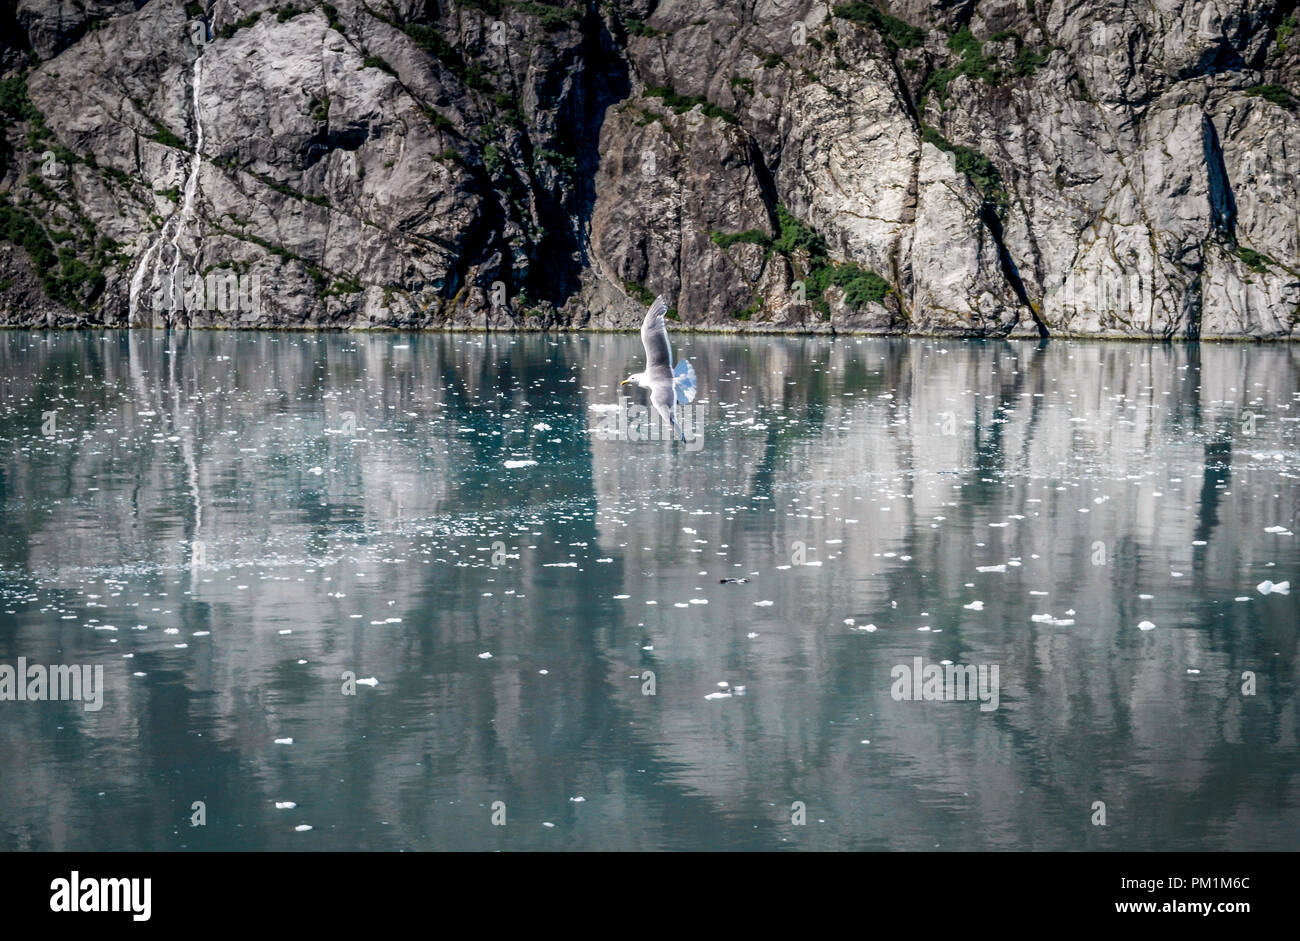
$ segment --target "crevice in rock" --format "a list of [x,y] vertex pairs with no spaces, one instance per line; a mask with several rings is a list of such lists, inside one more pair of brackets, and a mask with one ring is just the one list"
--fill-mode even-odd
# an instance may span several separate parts
[[1041,319],[1028,298],[1027,292],[1015,262],[1005,244],[1003,228],[995,207],[986,201],[981,207],[980,216],[982,222],[988,230],[996,245],[1001,269],[1003,274],[1019,301],[1030,314],[1035,324],[1040,338],[1046,338],[1050,336],[1047,326]]
[[583,272],[589,267],[589,227],[596,200],[595,180],[600,164],[599,139],[608,108],[629,96],[631,88],[627,61],[621,54],[602,19],[589,10],[581,24],[583,40],[575,51],[582,63],[580,85],[556,116],[556,139],[564,143],[575,168],[568,191],[548,193],[533,176],[531,181],[545,233],[532,253],[529,275],[530,293],[560,307],[582,288]]
[[1214,235],[1226,243],[1235,244],[1236,206],[1224,159],[1222,147],[1215,127],[1209,115],[1202,115],[1203,149],[1208,178],[1208,195],[1211,213],[1211,224]]

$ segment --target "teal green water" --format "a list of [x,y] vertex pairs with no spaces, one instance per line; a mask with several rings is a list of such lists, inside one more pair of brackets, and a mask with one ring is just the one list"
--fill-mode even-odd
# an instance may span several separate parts
[[[613,414],[620,380],[643,365],[637,336],[68,333],[0,332],[0,662],[103,666],[102,709],[75,702],[0,701],[0,849],[1293,849],[1300,845],[1296,594],[1258,588],[1300,576],[1296,523],[1300,476],[1300,347],[676,336],[700,377],[690,444],[630,440]],[[998,668],[997,702],[896,700],[894,670],[917,659]]]

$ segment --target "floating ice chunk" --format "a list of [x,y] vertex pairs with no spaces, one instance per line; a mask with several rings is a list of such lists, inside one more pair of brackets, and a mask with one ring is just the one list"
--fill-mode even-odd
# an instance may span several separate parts
[[294,827],[296,832],[304,832],[309,831],[313,829],[311,825],[301,824]]
[[982,611],[984,607],[984,602],[980,600],[977,600],[962,606],[966,609],[976,611]]
[[485,659],[483,660],[491,659],[494,655],[489,651],[484,651],[477,655],[479,659]]
[[294,744],[294,739],[290,737],[284,738],[278,738],[274,740],[274,744],[285,745],[290,745]]
[[760,635],[756,632],[751,631],[747,633],[747,639],[754,639]]
[[981,566],[977,566],[977,572],[984,573],[1005,573],[1007,568],[1006,564],[997,564],[999,565]]
[[296,802],[290,801],[275,801],[275,809],[295,809],[297,806]]
[[1289,581],[1274,583],[1267,579],[1256,586],[1259,593],[1265,595],[1273,593],[1284,594],[1289,594]]
[[575,796],[570,798],[569,797],[570,802],[580,803],[585,801],[585,796]]
[[1201,671],[1198,669],[1192,668],[1188,668],[1186,673],[1193,675],[1199,675]]
[[508,469],[513,469],[536,465],[537,461],[529,459],[525,460],[508,460],[504,462],[504,467]]
[[773,606],[774,602],[770,600],[762,600],[754,603],[755,606],[764,607]]
[[552,430],[552,426],[544,422],[540,422],[532,426],[534,430],[544,431],[548,431]]
[[1291,535],[1290,531],[1284,526],[1276,525],[1278,526],[1270,526],[1265,528],[1263,532],[1274,534],[1284,534]]
[[1142,631],[1149,631],[1155,629],[1156,625],[1148,620],[1143,620],[1138,625],[1138,629]]
[[372,687],[376,687],[379,682],[376,677],[369,677],[356,680],[356,684]]
[[716,692],[708,694],[704,697],[707,700],[713,700],[725,698],[732,698],[732,693],[728,691],[729,692]]
[[324,474],[323,468],[319,466],[314,466],[307,472],[313,475],[320,476]]

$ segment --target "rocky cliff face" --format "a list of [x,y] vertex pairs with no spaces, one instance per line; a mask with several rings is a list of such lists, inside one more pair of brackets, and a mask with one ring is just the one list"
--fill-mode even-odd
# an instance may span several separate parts
[[380,327],[632,326],[652,293],[664,292],[682,324],[717,328],[1180,337],[1294,337],[1300,330],[1300,41],[1296,0],[894,0],[832,4],[793,0],[592,0],[348,0],[82,1],[20,0],[1,15],[0,322],[31,325],[142,324]]

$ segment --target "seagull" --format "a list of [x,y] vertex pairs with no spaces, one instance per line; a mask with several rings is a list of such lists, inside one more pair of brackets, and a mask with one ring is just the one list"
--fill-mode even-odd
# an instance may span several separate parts
[[682,441],[686,442],[685,434],[675,415],[675,405],[691,403],[696,398],[696,376],[693,368],[685,358],[681,359],[674,370],[671,365],[672,357],[665,321],[667,305],[663,296],[659,295],[650,307],[642,324],[641,337],[646,353],[646,369],[642,372],[631,375],[619,385],[633,384],[650,390],[650,399],[655,409],[676,431]]

